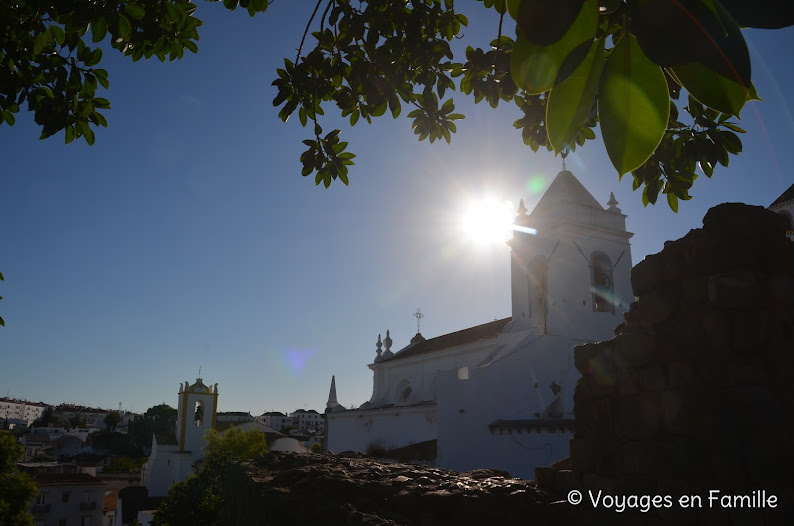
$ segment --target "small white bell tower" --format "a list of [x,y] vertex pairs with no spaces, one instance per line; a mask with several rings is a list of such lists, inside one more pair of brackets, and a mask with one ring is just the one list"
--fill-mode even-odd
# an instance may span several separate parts
[[194,453],[200,453],[204,444],[204,434],[215,427],[217,410],[218,388],[216,382],[213,389],[203,384],[202,378],[198,378],[192,386],[187,383],[180,384],[176,435],[179,445],[179,452],[190,451]]

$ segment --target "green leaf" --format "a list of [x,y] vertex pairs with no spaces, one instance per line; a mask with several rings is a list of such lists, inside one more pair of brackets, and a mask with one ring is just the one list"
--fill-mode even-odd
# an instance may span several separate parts
[[64,42],[65,36],[64,30],[60,26],[56,25],[50,25],[49,30],[53,37],[59,46],[62,46]]
[[33,54],[36,55],[40,54],[44,47],[45,43],[45,38],[43,33],[37,33],[34,37]]
[[92,37],[92,41],[95,43],[102,41],[105,37],[107,32],[107,25],[106,21],[104,17],[100,16],[96,21],[91,24]]
[[649,60],[642,51],[633,35],[627,34],[617,44],[608,58],[602,74],[598,98],[598,106],[603,138],[610,159],[620,176],[642,165],[657,148],[665,132],[669,114],[669,94],[666,80],[661,68]]
[[738,117],[748,97],[748,89],[741,84],[723,76],[698,63],[691,63],[672,68],[673,72],[682,85],[696,100],[705,105],[726,114],[734,115]]
[[546,121],[549,140],[555,152],[558,153],[574,140],[582,126],[589,120],[592,106],[595,100],[604,63],[604,38],[593,42],[585,58],[567,79],[553,88],[549,94],[546,111]]
[[739,133],[746,133],[746,130],[745,130],[734,124],[733,123],[725,122],[726,123],[722,123],[722,126]]
[[678,199],[676,195],[672,192],[668,192],[667,195],[666,193],[667,197],[668,204],[673,212],[676,213],[678,212]]
[[5,323],[2,317],[0,317],[0,326],[5,326]]
[[701,0],[682,0],[670,1],[648,0],[634,0],[632,7],[630,28],[645,53],[655,64],[668,68],[693,63],[698,63],[745,86],[749,85],[751,77],[751,66],[749,52],[741,30],[719,2],[712,2],[712,7],[716,7],[716,14]]
[[71,126],[67,126],[65,129],[65,144],[67,144],[71,143],[74,139],[74,128]]
[[123,15],[119,14],[118,26],[119,36],[124,39],[128,39],[131,34],[132,30],[131,24],[127,18]]
[[[534,45],[543,46],[548,46],[557,42],[565,36],[583,8],[584,0],[523,0],[518,7],[515,19],[520,32]],[[592,0],[588,2],[598,11],[598,1]]]
[[561,82],[564,78],[558,78],[558,71],[568,55],[581,44],[593,39],[596,33],[598,20],[598,6],[596,1],[588,1],[583,7],[567,33],[557,42],[548,46],[540,46],[533,44],[521,34],[517,35],[515,46],[511,55],[510,71],[513,79],[516,84],[531,94],[537,94],[545,92],[552,88],[556,81]]
[[145,16],[145,12],[144,8],[138,5],[128,5],[126,8],[126,13],[131,17],[135,19],[141,19]]

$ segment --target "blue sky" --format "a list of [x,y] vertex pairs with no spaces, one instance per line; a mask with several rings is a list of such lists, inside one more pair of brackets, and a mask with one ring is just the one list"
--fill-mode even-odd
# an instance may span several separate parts
[[[534,155],[511,125],[518,111],[510,106],[496,111],[456,96],[457,109],[466,114],[451,145],[418,143],[406,118],[341,128],[357,158],[347,188],[339,182],[327,190],[300,176],[301,141],[311,135],[294,119],[282,124],[272,103],[276,88],[269,86],[286,55],[292,59],[313,6],[310,2],[276,2],[266,14],[255,17],[199,2],[198,16],[204,21],[198,53],[177,62],[133,62],[114,52],[106,51],[103,65],[110,73],[108,128],[98,130],[95,145],[63,144],[63,134],[42,142],[31,114],[21,113],[15,127],[0,126],[0,269],[7,280],[0,285],[0,312],[7,324],[0,331],[0,395],[54,403],[65,402],[142,411],[161,402],[175,405],[179,382],[195,380],[200,365],[206,383],[219,383],[221,411],[323,410],[332,374],[336,375],[339,401],[347,406],[369,400],[372,388],[371,363],[378,334],[390,328],[395,350],[405,346],[416,331],[415,309],[423,309],[422,334],[431,337],[510,315],[508,247],[471,245],[460,233],[460,216],[471,202],[487,196],[533,206],[561,167],[560,159],[545,151]],[[700,178],[676,215],[664,203],[644,209],[628,178],[619,183],[601,142],[592,141],[568,158],[568,167],[602,204],[613,190],[633,232],[633,264],[696,227],[709,207],[730,200],[766,206],[794,182],[789,156],[794,144],[791,59],[794,31],[746,31],[753,60],[753,79],[764,102],[748,104],[742,116],[744,152],[710,179]],[[463,5],[472,23],[465,35],[483,44],[496,34],[496,24],[478,5]],[[325,129],[340,125],[329,109]]]

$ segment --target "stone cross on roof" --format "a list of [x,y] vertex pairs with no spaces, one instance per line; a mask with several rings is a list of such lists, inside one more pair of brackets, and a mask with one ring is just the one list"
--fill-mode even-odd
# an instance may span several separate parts
[[411,315],[417,319],[417,333],[420,333],[420,321],[424,316],[421,311],[420,308],[417,308],[416,312]]

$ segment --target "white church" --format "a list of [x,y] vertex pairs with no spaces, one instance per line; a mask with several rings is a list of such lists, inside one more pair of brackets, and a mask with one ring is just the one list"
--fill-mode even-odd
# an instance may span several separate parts
[[204,434],[215,427],[217,418],[218,384],[211,388],[205,385],[200,377],[192,386],[187,382],[180,384],[178,395],[178,413],[175,433],[157,434],[153,435],[151,455],[143,467],[141,484],[147,488],[149,496],[166,496],[172,484],[183,481],[193,470],[194,463],[203,457]]
[[373,361],[368,367],[374,372],[372,399],[352,411],[337,404],[335,381],[327,405],[327,447],[329,451],[365,451],[377,443],[390,449],[436,440],[436,466],[461,471],[483,468],[504,469],[514,477],[534,478],[534,467],[547,465],[568,456],[573,429],[573,393],[579,374],[574,367],[573,348],[583,343],[610,339],[634,298],[630,281],[632,258],[625,218],[612,195],[605,209],[568,170],[561,171],[530,214],[521,201],[515,221],[511,249],[512,316],[427,340],[418,332],[404,348],[393,352],[389,331],[383,341],[379,336]]

